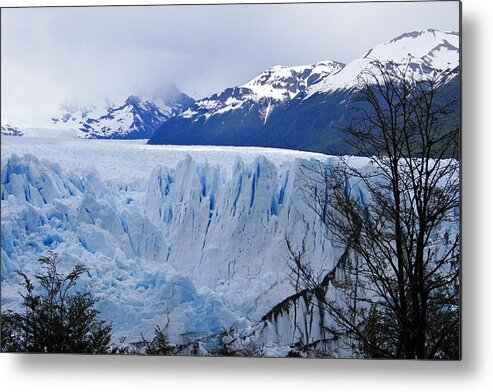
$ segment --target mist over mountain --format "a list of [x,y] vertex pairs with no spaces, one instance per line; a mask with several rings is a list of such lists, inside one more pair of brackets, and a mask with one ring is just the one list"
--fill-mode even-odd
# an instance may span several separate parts
[[[170,118],[179,114],[193,104],[194,100],[173,85],[146,95],[131,95],[118,105],[107,99],[88,105],[81,104],[76,100],[70,100],[60,104],[58,113],[40,120],[30,120],[6,117],[2,117],[2,134],[12,136],[23,136],[74,137],[88,139],[150,139],[157,127]],[[12,129],[17,129],[16,133]]]

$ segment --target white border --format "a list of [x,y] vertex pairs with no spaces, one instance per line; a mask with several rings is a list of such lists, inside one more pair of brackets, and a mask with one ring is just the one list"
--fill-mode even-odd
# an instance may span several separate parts
[[[493,125],[492,101],[493,47],[492,1],[463,0],[463,9],[463,177],[463,362],[350,361],[346,360],[303,360],[220,358],[192,358],[106,357],[54,355],[24,355],[0,354],[0,389],[7,391],[47,391],[90,392],[102,390],[119,392],[130,391],[174,390],[179,391],[328,391],[358,391],[365,392],[394,390],[399,392],[412,391],[487,391],[493,384],[493,305],[493,260],[491,248],[493,233],[491,229],[493,218]],[[170,0],[89,1],[77,0],[49,1],[0,0],[0,6],[43,5],[146,4],[174,3]],[[182,0],[175,3],[208,3],[202,0]],[[230,3],[234,1],[214,0],[215,3]]]

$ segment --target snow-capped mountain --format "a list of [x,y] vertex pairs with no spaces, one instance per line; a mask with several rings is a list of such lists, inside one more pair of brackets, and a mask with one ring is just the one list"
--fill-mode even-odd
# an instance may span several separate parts
[[108,100],[92,105],[82,105],[75,101],[69,101],[60,105],[59,113],[48,119],[39,119],[28,121],[24,119],[16,119],[2,118],[2,134],[9,136],[13,135],[20,136],[67,137],[75,137],[89,139],[147,139],[151,137],[157,127],[163,122],[185,110],[193,104],[194,100],[174,87],[166,89],[166,93],[157,94],[150,97],[141,97],[134,95],[129,96],[122,104],[116,105]]
[[109,107],[107,113],[98,118],[85,117],[80,123],[80,130],[84,133],[83,138],[112,139],[145,139],[151,136],[156,128],[170,116],[159,109],[153,102],[141,100],[138,96],[129,96],[123,104],[115,108]]
[[217,114],[221,114],[235,110],[255,107],[264,123],[275,106],[293,98],[325,77],[342,69],[343,64],[331,60],[308,65],[291,67],[285,66],[275,66],[264,71],[246,83],[239,86],[227,89],[221,93],[199,101],[180,116],[184,118],[196,118],[202,116],[208,118]]
[[[105,106],[105,112],[98,116],[93,112],[84,108],[77,110],[78,116],[71,117],[70,121],[78,121],[77,125],[82,133],[79,137],[93,139],[147,139],[151,137],[158,126],[168,119],[180,113],[194,103],[194,100],[185,94],[180,92],[175,88],[170,94],[165,97],[144,98],[134,95],[130,95],[120,106],[110,105]],[[66,117],[62,116],[61,120],[64,121]]]
[[425,31],[407,33],[374,47],[358,58],[345,65],[330,61],[299,67],[274,67],[263,72],[246,84],[229,89],[197,102],[194,106],[161,125],[150,140],[149,144],[219,145],[277,147],[345,155],[352,152],[341,129],[355,114],[349,104],[360,74],[364,71],[371,71],[375,61],[392,62],[394,67],[403,67],[406,63],[415,78],[425,77],[435,72],[449,71],[443,81],[445,94],[459,96],[459,83],[456,77],[459,71],[459,37],[457,33],[430,29]]
[[433,29],[429,29],[425,31],[417,31],[403,34],[389,41],[376,46],[360,57],[350,62],[339,72],[327,76],[318,84],[311,86],[307,89],[307,96],[316,93],[325,93],[340,89],[350,89],[357,84],[359,75],[364,71],[369,72],[374,67],[373,62],[376,60],[383,63],[392,62],[395,67],[409,67],[409,75],[418,78],[429,75],[435,72],[442,72],[447,70],[456,71],[459,65],[459,35],[455,32],[445,32]]
[[[59,105],[58,113],[54,114],[51,118],[32,121],[36,130],[33,135],[33,131],[25,133],[28,136],[34,136],[75,137],[82,137],[85,135],[81,132],[81,128],[85,121],[101,117],[114,107],[114,104],[108,100],[90,105],[85,105],[80,103],[76,100],[69,100]],[[32,125],[25,128],[32,128]]]
[[7,136],[23,136],[24,133],[16,126],[9,123],[5,123],[5,125],[2,121],[1,128],[1,134]]

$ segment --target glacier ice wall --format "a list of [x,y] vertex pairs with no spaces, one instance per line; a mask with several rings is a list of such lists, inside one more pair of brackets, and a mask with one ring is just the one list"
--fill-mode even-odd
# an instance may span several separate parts
[[7,308],[19,307],[17,269],[31,274],[37,271],[36,257],[50,249],[58,252],[62,269],[68,270],[75,262],[82,262],[91,270],[81,283],[98,298],[102,317],[113,322],[116,337],[125,336],[132,339],[151,334],[155,325],[167,325],[171,341],[180,343],[229,330],[233,327],[241,332],[253,325],[275,305],[294,293],[289,277],[288,255],[285,243],[286,237],[297,247],[304,247],[315,269],[322,275],[332,270],[341,251],[333,247],[328,234],[316,215],[307,205],[300,187],[300,166],[312,163],[298,159],[276,165],[261,155],[247,165],[238,157],[232,170],[226,171],[188,157],[171,168],[156,165],[150,174],[142,173],[143,181],[127,184],[106,182],[95,170],[73,171],[62,169],[59,165],[28,155],[19,157],[14,154],[3,162],[1,178],[2,219],[1,223],[2,265],[2,305]]

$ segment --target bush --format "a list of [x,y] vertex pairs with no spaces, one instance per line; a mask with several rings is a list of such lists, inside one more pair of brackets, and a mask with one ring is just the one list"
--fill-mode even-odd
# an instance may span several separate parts
[[112,325],[98,319],[99,311],[94,308],[96,302],[88,292],[72,293],[72,289],[76,284],[78,279],[89,270],[81,265],[76,265],[72,271],[66,275],[59,274],[57,270],[56,253],[50,252],[45,256],[40,256],[38,260],[44,269],[43,273],[34,277],[40,287],[37,291],[34,285],[25,273],[17,272],[22,278],[20,285],[24,288],[23,299],[23,312],[19,313],[9,311],[2,313],[1,338],[1,350],[5,352],[40,352],[63,353],[107,353],[110,349]]
[[144,340],[145,344],[145,355],[160,355],[164,356],[173,354],[174,346],[170,345],[168,340],[166,336],[160,328],[159,326],[156,326],[155,331],[155,335],[152,341],[149,342]]

